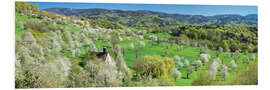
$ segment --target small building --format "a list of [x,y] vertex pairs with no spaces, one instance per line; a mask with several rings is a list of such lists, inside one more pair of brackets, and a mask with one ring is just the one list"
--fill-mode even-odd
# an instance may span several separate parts
[[103,49],[103,52],[90,52],[92,56],[93,55],[97,56],[97,58],[104,61],[104,62],[112,65],[115,66],[116,64],[115,60],[111,57],[113,56],[110,56],[110,55],[107,51],[105,46]]

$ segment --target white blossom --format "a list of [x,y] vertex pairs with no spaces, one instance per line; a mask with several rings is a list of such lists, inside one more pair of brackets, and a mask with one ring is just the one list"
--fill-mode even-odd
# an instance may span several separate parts
[[208,62],[210,58],[211,58],[209,54],[200,54],[200,58],[204,64],[205,63]]
[[43,51],[43,47],[36,43],[32,43],[34,44],[31,44],[29,48],[30,48],[31,54],[32,54],[36,57],[39,57],[44,55]]
[[208,71],[208,73],[213,81],[214,80],[216,79],[216,73],[218,69],[220,62],[218,58],[214,59],[213,63],[209,66]]
[[177,55],[175,55],[174,58],[175,61],[180,61],[182,59]]
[[145,47],[145,43],[142,41],[140,41],[139,44],[143,47]]
[[119,35],[119,40],[122,41],[123,41],[123,37],[122,39]]
[[256,60],[256,57],[253,53],[251,56],[252,60]]
[[139,35],[140,40],[141,39],[143,39],[145,38],[141,35]]
[[74,47],[75,46],[74,43],[73,39],[69,30],[65,30],[64,34],[64,38],[65,38],[67,42],[70,47]]
[[177,78],[181,77],[181,72],[180,72],[175,68],[171,70],[173,70],[172,73],[173,78],[174,76],[175,82]]
[[177,66],[179,67],[183,67],[185,65],[181,62],[177,62]]
[[25,32],[23,36],[23,41],[29,43],[35,43],[36,41],[36,40],[32,34],[31,32]]
[[197,68],[198,67],[202,66],[202,62],[200,60],[196,60],[195,62],[194,60],[194,64]]
[[223,52],[223,48],[221,47],[219,47],[219,52]]
[[189,62],[186,58],[184,61],[184,65],[187,66],[189,66]]
[[19,22],[19,28],[24,29],[24,24],[21,22]]
[[216,58],[212,61],[217,62],[217,64],[220,64],[221,62],[222,61],[218,58]]
[[130,45],[130,48],[135,48],[134,44],[132,42]]
[[232,69],[235,69],[237,66],[234,60],[231,60],[230,65]]
[[76,56],[80,56],[81,54],[81,50],[78,48],[75,49],[75,54]]
[[131,37],[129,37],[125,38],[129,41],[131,40]]
[[156,36],[152,35],[150,35],[149,38],[150,40],[157,41],[158,39]]
[[218,58],[216,58],[216,60],[215,58],[210,66],[212,68],[217,70],[217,69],[219,66],[220,62]]
[[84,45],[88,45],[93,43],[91,39],[89,38],[85,38],[84,41]]
[[58,63],[58,68],[62,69],[64,73],[65,76],[68,76],[71,65],[71,63],[69,59],[65,57],[59,57],[56,59],[57,65]]
[[180,50],[181,48],[181,46],[179,44],[177,47],[177,50]]
[[221,75],[224,79],[225,78],[228,76],[228,67],[227,66],[223,64],[221,70]]
[[226,54],[227,58],[229,56],[229,52],[227,50]]
[[105,39],[111,40],[112,36],[111,38],[111,35],[109,35],[105,37],[107,38]]
[[103,63],[105,64],[101,65],[103,64],[100,65],[100,69],[97,73],[96,80],[97,78],[97,83],[101,84],[103,86],[107,84],[107,86],[116,86],[121,84],[121,79],[120,81],[118,77],[117,79],[118,74],[116,69],[115,71],[115,69],[112,65],[108,64]]
[[208,75],[212,78],[210,79],[215,80],[216,76],[217,68],[215,64],[213,63],[209,66],[208,71]]
[[77,56],[76,55],[76,50],[72,49],[70,49],[71,55],[73,57]]

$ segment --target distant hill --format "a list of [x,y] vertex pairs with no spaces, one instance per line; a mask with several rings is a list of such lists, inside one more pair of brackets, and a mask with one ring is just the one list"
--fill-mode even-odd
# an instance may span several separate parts
[[245,18],[253,20],[256,20],[257,22],[258,18],[258,15],[256,14],[249,14],[245,16]]
[[221,15],[212,16],[194,15],[171,14],[160,12],[156,12],[144,10],[130,11],[117,10],[101,9],[97,8],[91,9],[80,9],[60,8],[47,8],[49,9],[44,9],[45,11],[54,12],[58,14],[63,14],[69,16],[76,16],[85,17],[89,19],[102,19],[109,20],[115,22],[128,26],[137,27],[156,27],[165,26],[186,25],[222,25],[243,26],[250,26],[257,27],[257,14],[250,14],[246,16],[236,15],[231,14]]

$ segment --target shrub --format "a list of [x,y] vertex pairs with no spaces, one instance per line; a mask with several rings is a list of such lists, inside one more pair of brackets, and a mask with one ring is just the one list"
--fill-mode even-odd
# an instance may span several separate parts
[[33,36],[37,39],[44,37],[44,35],[38,31],[36,30],[28,30],[28,32],[31,32]]
[[88,76],[91,75],[86,71],[79,68],[81,67],[76,66],[74,67],[73,65],[72,70],[69,75],[68,78],[70,78],[66,81],[65,82],[65,87],[88,87],[95,86],[94,82],[95,82],[93,78]]
[[80,61],[80,66],[85,67],[85,65],[89,62],[90,65],[91,63],[89,61],[96,61],[97,60],[97,56],[96,55],[92,55],[91,52],[87,52],[83,57],[83,61],[81,63]]
[[26,25],[27,28],[34,30],[36,30],[42,33],[51,31],[55,31],[57,28],[54,26],[52,26],[54,25],[48,22],[28,22]]
[[138,76],[139,79],[138,80],[136,83],[137,85],[135,86],[159,86],[159,84],[158,79],[155,79],[154,77],[154,79],[150,76]]
[[211,78],[209,75],[207,71],[199,71],[197,76],[199,77],[197,77],[192,81],[192,85],[197,86],[207,85],[211,85],[211,81],[212,83]]
[[15,81],[15,87],[18,88],[55,88],[60,87],[59,79],[57,77],[52,71],[53,70],[49,70],[49,68],[45,66],[37,66],[29,64],[26,67],[26,64],[24,70],[17,74],[16,72]]
[[138,76],[139,80],[137,81],[136,86],[169,86],[173,85],[173,82],[172,82],[167,79],[161,79],[153,78],[150,76]]

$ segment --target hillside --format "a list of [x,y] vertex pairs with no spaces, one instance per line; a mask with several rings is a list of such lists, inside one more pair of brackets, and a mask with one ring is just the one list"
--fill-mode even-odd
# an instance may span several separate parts
[[[16,2],[15,7],[15,88],[75,88],[98,87],[126,87],[149,86],[181,86],[214,85],[258,85],[258,58],[257,43],[258,38],[257,33],[258,31],[256,27],[235,26],[196,26],[190,25],[165,27],[157,27],[152,30],[144,29],[140,29],[123,25],[108,20],[96,19],[98,20],[86,19],[81,16],[67,16],[41,10],[36,5],[32,5],[26,2]],[[149,14],[144,17],[160,17]],[[101,57],[106,53],[107,57]],[[77,12],[68,11],[66,12],[79,13]]]
[[236,15],[220,15],[212,16],[192,15],[171,14],[160,12],[156,12],[144,10],[130,11],[117,10],[101,9],[97,8],[91,9],[80,9],[60,8],[47,8],[49,9],[44,9],[45,11],[54,12],[58,14],[62,14],[70,16],[80,16],[85,17],[89,19],[103,19],[108,20],[122,24],[127,26],[138,27],[136,28],[143,27],[149,27],[147,28],[154,27],[166,26],[185,25],[210,25],[208,26],[217,25],[221,25],[242,26],[257,26],[257,19],[256,14],[251,14],[246,16]]

